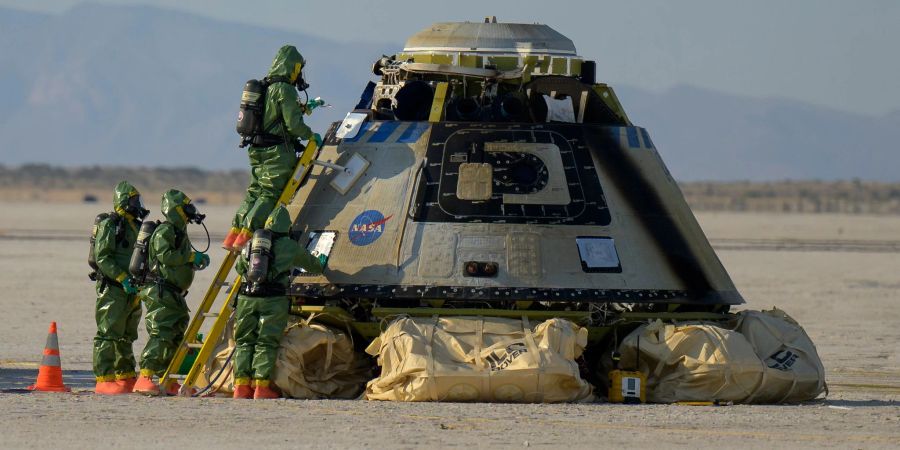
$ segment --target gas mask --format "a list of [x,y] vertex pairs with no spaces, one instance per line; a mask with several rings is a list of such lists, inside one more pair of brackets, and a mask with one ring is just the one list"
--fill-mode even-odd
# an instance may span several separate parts
[[189,223],[194,222],[192,223],[201,224],[206,217],[204,214],[200,214],[194,204],[188,203],[182,207],[183,212],[188,219]]
[[295,87],[300,91],[306,91],[310,86],[306,81],[304,71],[305,73],[305,65],[301,70],[296,79],[294,83]]
[[136,195],[129,197],[128,202],[124,208],[124,211],[134,217],[140,220],[144,219],[148,215],[150,211],[144,208],[143,205],[142,199],[140,195]]

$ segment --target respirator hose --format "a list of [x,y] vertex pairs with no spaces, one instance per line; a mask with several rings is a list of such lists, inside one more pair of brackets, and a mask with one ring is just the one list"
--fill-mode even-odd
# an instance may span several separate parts
[[211,240],[209,232],[204,222],[199,222],[199,223],[203,228],[206,234],[207,240],[207,245],[205,249],[206,250],[201,251],[197,250],[193,245],[193,243],[191,243],[191,247],[195,252],[206,253],[208,252],[211,246]]

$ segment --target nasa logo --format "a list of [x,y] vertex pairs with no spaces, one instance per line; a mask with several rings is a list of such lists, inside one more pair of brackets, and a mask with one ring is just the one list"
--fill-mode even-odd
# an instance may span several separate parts
[[392,217],[392,215],[385,218],[382,213],[376,210],[366,210],[359,214],[352,222],[348,231],[348,238],[352,244],[359,246],[365,246],[370,244],[380,238],[384,231],[386,222]]

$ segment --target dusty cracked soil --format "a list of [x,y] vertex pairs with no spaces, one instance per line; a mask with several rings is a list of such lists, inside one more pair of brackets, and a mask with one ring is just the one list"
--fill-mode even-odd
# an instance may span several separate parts
[[[90,369],[93,322],[93,287],[86,277],[87,232],[98,205],[46,205],[0,204],[5,213],[0,219],[0,413],[2,417],[1,448],[194,447],[206,448],[289,447],[577,447],[623,446],[652,447],[900,448],[900,251],[900,217],[817,215],[697,214],[700,221],[751,310],[780,306],[803,324],[817,346],[826,367],[830,393],[826,401],[796,406],[743,406],[697,407],[666,405],[629,406],[602,404],[558,405],[448,404],[406,404],[385,402],[280,400],[263,402],[130,396],[106,398],[93,395]],[[33,382],[50,320],[58,321],[65,380],[75,391],[71,394],[20,393],[19,389]],[[214,240],[225,228],[231,208],[206,207]],[[188,301],[195,305],[213,273],[200,272]],[[205,243],[201,230],[192,238]],[[143,346],[143,326],[136,350]],[[212,250],[214,263],[223,254]]]

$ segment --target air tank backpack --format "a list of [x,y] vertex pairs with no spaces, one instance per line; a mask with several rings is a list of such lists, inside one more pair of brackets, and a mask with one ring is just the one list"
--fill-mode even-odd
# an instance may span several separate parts
[[129,271],[132,276],[142,284],[146,281],[147,276],[149,273],[149,244],[150,238],[160,223],[159,221],[151,221],[147,220],[142,224],[133,250],[129,265]]
[[236,127],[236,131],[241,137],[241,144],[238,146],[242,148],[248,145],[265,146],[276,145],[285,142],[282,137],[268,133],[263,126],[264,107],[266,102],[266,93],[269,86],[277,82],[288,82],[285,77],[268,77],[261,80],[252,79],[247,81],[243,89]]
[[262,229],[257,229],[254,233],[249,246],[245,247],[243,256],[247,259],[248,265],[246,277],[246,281],[243,288],[243,293],[247,295],[258,296],[263,296],[283,294],[284,290],[283,287],[267,282],[267,276],[271,262],[274,258],[273,249],[273,235],[270,230]]
[[93,225],[91,235],[89,240],[90,244],[88,259],[88,263],[92,271],[88,274],[90,281],[97,281],[101,276],[96,259],[95,248],[96,236],[99,228],[99,224],[104,220],[108,218],[112,220],[116,227],[116,244],[119,245],[124,239],[124,223],[120,220],[120,216],[114,212],[103,212],[96,216]]

